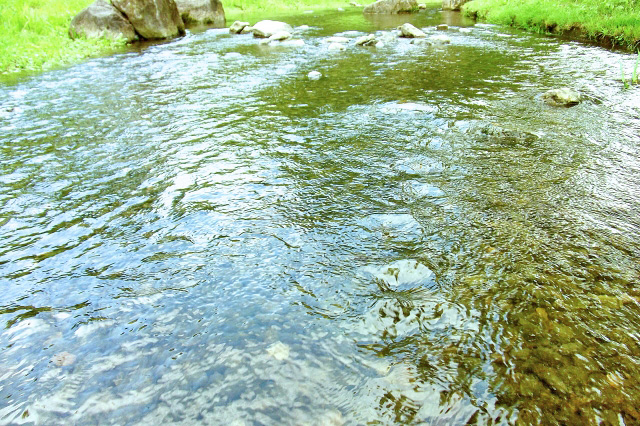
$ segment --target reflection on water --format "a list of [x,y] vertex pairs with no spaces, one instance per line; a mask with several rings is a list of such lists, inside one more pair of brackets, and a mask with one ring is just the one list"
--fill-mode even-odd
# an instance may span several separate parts
[[[0,273],[3,291],[0,297],[0,423],[106,423],[361,424],[369,422],[439,424],[537,422],[572,424],[640,423],[638,259],[640,111],[635,91],[624,91],[616,81],[619,61],[631,67],[632,58],[596,48],[479,24],[462,33],[456,27],[472,25],[456,15],[430,11],[406,18],[432,35],[438,22],[450,24],[450,46],[417,46],[389,34],[399,22],[376,21],[354,12],[301,15],[286,20],[312,27],[297,34],[305,45],[272,49],[247,36],[230,36],[224,29],[193,33],[179,40],[41,75],[0,87]],[[386,40],[384,48],[330,51],[322,38],[338,33],[354,38],[373,31]],[[581,91],[586,100],[572,109],[551,108],[541,103],[540,94],[552,87],[569,85]],[[314,69],[324,74],[317,82],[305,77]]]

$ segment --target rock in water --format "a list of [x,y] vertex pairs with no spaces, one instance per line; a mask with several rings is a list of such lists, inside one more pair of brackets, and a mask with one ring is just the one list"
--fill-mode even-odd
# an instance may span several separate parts
[[447,31],[449,28],[450,27],[446,24],[440,24],[436,26],[436,29],[439,31]]
[[177,36],[185,33],[185,29],[184,24],[174,0],[111,0],[113,5],[126,16],[133,26],[137,33],[146,39],[163,39]]
[[268,38],[274,34],[280,32],[285,32],[292,33],[293,31],[292,26],[286,23],[278,21],[264,20],[257,23],[253,26],[253,33],[255,37]]
[[51,362],[55,365],[59,367],[72,365],[75,361],[76,360],[76,356],[67,352],[62,352],[55,355],[51,358]]
[[389,14],[410,13],[418,10],[418,5],[416,0],[378,0],[378,1],[365,7],[362,13],[369,14]]
[[309,80],[311,80],[315,81],[320,79],[321,77],[322,79],[322,75],[320,72],[316,71],[310,71],[307,76]]
[[399,28],[401,32],[401,37],[414,38],[422,38],[426,37],[426,34],[422,31],[411,24],[410,23],[406,23],[399,27]]
[[470,0],[443,0],[442,5],[442,9],[445,10],[460,10],[461,6],[465,3],[469,1]]
[[271,356],[277,360],[284,360],[289,358],[290,352],[290,347],[282,342],[276,342],[267,348],[267,353]]
[[344,44],[340,43],[332,43],[328,45],[328,50],[334,50],[341,51],[346,50],[346,46]]
[[570,88],[563,87],[565,88],[553,89],[548,91],[542,95],[543,98],[546,103],[553,106],[568,106],[566,107],[577,105],[581,101],[581,97],[580,93]]
[[430,36],[430,41],[434,43],[435,44],[448,44],[452,41],[445,35],[443,34],[439,34],[431,37]]
[[374,34],[368,34],[370,35],[359,37],[354,43],[358,46],[371,46],[376,45],[377,41]]
[[237,21],[236,21],[229,27],[229,32],[233,34],[240,34],[244,29],[244,28],[250,26],[249,22]]
[[136,40],[138,38],[135,32],[134,28],[121,12],[109,3],[103,0],[98,0],[83,10],[77,15],[73,19],[70,26],[69,33],[70,37],[74,39],[79,37],[94,38],[125,39],[129,42]]
[[174,0],[177,6],[178,10],[185,25],[191,25],[195,26],[200,25],[211,25],[217,27],[224,27],[226,23],[225,15],[222,3],[218,0]]
[[271,41],[282,41],[287,40],[292,38],[292,34],[286,31],[282,31],[272,34],[268,39]]

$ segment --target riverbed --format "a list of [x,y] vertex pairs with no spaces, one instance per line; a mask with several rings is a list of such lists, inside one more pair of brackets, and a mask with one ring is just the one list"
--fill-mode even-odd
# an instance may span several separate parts
[[[620,63],[629,77],[635,57],[597,47],[469,21],[456,14],[431,9],[412,16],[366,18],[357,10],[304,13],[282,18],[296,27],[297,46],[265,45],[249,35],[231,35],[225,28],[190,32],[184,37],[0,85],[0,424],[368,424],[439,424],[492,423],[633,424],[640,422],[640,239],[640,88],[625,89],[620,80]],[[451,44],[427,46],[396,37],[392,30],[407,21],[431,35],[446,34]],[[540,95],[564,85],[579,91],[583,101],[570,108],[548,106]],[[330,49],[325,38],[336,35],[353,39],[373,32],[385,46]],[[312,70],[323,74],[317,81],[307,78]]]

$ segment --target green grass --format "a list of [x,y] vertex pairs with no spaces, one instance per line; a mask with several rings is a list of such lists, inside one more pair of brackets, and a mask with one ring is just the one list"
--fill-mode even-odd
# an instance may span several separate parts
[[614,45],[624,47],[631,50],[637,50],[640,46],[640,0],[474,0],[462,6],[464,13],[493,23],[510,25],[542,33],[552,32],[559,33],[574,31],[579,31],[592,40],[601,41],[605,40]]
[[76,62],[84,58],[110,52],[123,47],[123,42],[103,40],[71,40],[68,35],[70,21],[77,13],[90,4],[94,0],[0,0],[0,30],[2,34],[0,41],[0,74],[28,71],[40,71]]

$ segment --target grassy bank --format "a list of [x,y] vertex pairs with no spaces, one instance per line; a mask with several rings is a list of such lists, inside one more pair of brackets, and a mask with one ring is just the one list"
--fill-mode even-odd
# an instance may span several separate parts
[[123,43],[104,40],[71,40],[68,35],[68,31],[71,20],[77,13],[90,4],[94,0],[0,0],[2,4],[0,8],[0,30],[2,34],[0,41],[0,73],[8,73],[24,71],[37,71],[75,62],[83,58],[111,51],[122,47]]
[[474,0],[462,6],[464,13],[492,23],[511,25],[540,33],[559,33],[580,34],[592,40],[600,42],[605,45],[621,46],[631,50],[637,50],[640,46],[640,0]]
[[[279,14],[285,12],[294,12],[308,10],[317,10],[333,8],[345,8],[350,7],[349,0],[275,0],[267,2],[263,0],[222,0],[228,22],[236,17],[246,13],[251,14],[259,12],[268,14],[271,13]],[[372,1],[366,1],[367,4]]]

